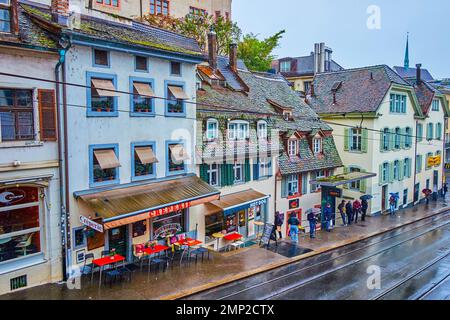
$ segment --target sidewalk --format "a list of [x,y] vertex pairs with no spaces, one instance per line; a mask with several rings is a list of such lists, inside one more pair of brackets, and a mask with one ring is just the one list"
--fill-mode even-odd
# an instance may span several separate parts
[[[387,216],[367,217],[366,222],[346,227],[336,227],[331,233],[325,232],[319,232],[316,239],[300,238],[299,244],[302,249],[309,249],[313,251],[290,258],[286,256],[255,246],[228,253],[213,253],[210,261],[202,263],[187,265],[181,267],[175,266],[173,270],[169,269],[166,273],[160,273],[158,277],[153,273],[148,273],[145,267],[142,272],[137,269],[133,274],[132,282],[124,282],[120,284],[114,284],[111,288],[107,286],[98,287],[98,279],[94,278],[93,286],[88,279],[82,281],[80,290],[69,290],[65,284],[48,284],[1,296],[0,300],[5,299],[60,299],[69,300],[73,299],[118,300],[165,299],[174,299],[261,272],[274,268],[360,240],[443,212],[450,209],[444,201],[440,200],[436,202],[430,202],[429,207],[422,204],[412,208],[398,211],[396,217]],[[289,246],[287,241],[279,245],[282,252],[284,245]]]

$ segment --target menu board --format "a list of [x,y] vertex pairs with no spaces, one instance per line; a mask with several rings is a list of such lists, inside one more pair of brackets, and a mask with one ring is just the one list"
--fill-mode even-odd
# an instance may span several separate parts
[[270,224],[268,223],[264,225],[264,227],[261,239],[261,244],[265,246],[269,246],[270,242],[270,240],[276,241],[275,227],[274,224]]

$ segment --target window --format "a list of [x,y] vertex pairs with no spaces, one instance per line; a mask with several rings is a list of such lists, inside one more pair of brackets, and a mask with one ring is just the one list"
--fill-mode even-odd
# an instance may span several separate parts
[[441,140],[442,138],[442,125],[441,123],[437,123],[436,125],[436,129],[435,138],[437,140]]
[[[316,180],[324,178],[327,176],[327,171],[325,170],[320,170],[312,173],[312,180]],[[315,192],[319,191],[319,186],[314,184],[312,185],[311,186],[311,192]]]
[[298,153],[297,150],[298,141],[295,139],[291,139],[289,140],[288,141],[288,152],[289,156],[297,156]]
[[405,95],[391,94],[390,97],[390,112],[393,113],[406,113],[406,110],[407,98]]
[[185,161],[190,159],[190,158],[184,147],[184,144],[178,143],[168,143],[168,149],[167,147],[168,157],[168,174],[181,173],[185,172]]
[[166,84],[167,88],[166,93],[168,100],[166,100],[166,115],[177,116],[185,116],[185,105],[184,100],[190,99],[184,91],[184,85],[172,84]]
[[142,71],[147,72],[148,70],[148,59],[147,57],[139,56],[135,56],[135,70],[138,71]]
[[96,0],[97,3],[100,4],[107,6],[118,7],[119,7],[119,1],[121,0]]
[[382,182],[384,183],[388,182],[389,178],[389,163],[385,162],[384,164],[383,162],[382,169]]
[[395,162],[394,160],[393,176],[394,180],[399,180],[400,176],[400,163],[397,159]]
[[320,138],[314,138],[313,141],[313,150],[314,154],[320,154],[322,151],[322,139]]
[[291,70],[291,61],[281,61],[280,64],[280,72],[290,72]]
[[165,16],[169,15],[169,1],[167,0],[150,0],[150,14],[165,15]]
[[305,93],[309,92],[309,90],[311,86],[312,81],[305,81],[304,84],[304,91]]
[[397,127],[395,130],[394,143],[394,148],[398,150],[399,149],[401,148],[401,129]]
[[208,173],[208,182],[211,186],[215,186],[216,187],[220,185],[219,178],[219,165],[217,164],[212,164],[208,166],[207,175]]
[[261,158],[259,161],[258,166],[259,174],[259,178],[263,178],[271,176],[272,174],[271,172],[272,162],[270,158]]
[[230,13],[229,12],[225,12],[225,17],[226,21],[230,21]]
[[229,123],[228,128],[228,139],[231,140],[241,140],[239,141],[245,140],[249,138],[249,126],[248,122],[242,121],[233,121]]
[[405,134],[404,141],[405,141],[404,146],[408,149],[412,147],[412,129],[409,127],[408,126],[405,130]]
[[88,85],[92,88],[88,88],[88,115],[94,116],[103,113],[109,113],[110,116],[114,116],[118,115],[117,108],[117,98],[120,94],[116,90],[116,82],[117,84],[116,76],[103,75],[97,74],[88,74],[88,78],[87,76]]
[[359,128],[352,128],[350,134],[351,132],[351,136],[350,147],[351,151],[361,151],[362,149],[362,130]]
[[235,160],[233,167],[234,179],[234,183],[238,183],[243,182],[243,164],[236,161]]
[[265,121],[259,121],[257,125],[257,130],[258,138],[261,139],[267,139],[268,134],[267,133],[267,122]]
[[109,52],[105,50],[95,49],[93,50],[94,54],[94,66],[108,67],[109,65]]
[[417,135],[417,141],[420,142],[423,140],[423,126],[422,124],[418,124],[417,127],[417,132],[416,137]]
[[284,120],[288,121],[292,120],[292,112],[290,111],[283,111],[283,116]]
[[132,100],[132,112],[139,115],[154,114],[154,99],[151,97],[155,96],[153,89],[153,81],[151,80],[130,78],[130,82],[132,86],[133,93]]
[[134,180],[146,179],[154,177],[156,173],[156,164],[158,161],[155,154],[154,143],[141,143],[137,144],[132,144],[132,156],[133,168],[132,166],[133,174],[133,178],[138,178]]
[[434,136],[433,130],[434,132],[434,127],[433,123],[429,123],[427,126],[427,140],[429,141],[433,140],[433,134]]
[[190,6],[189,10],[191,15],[198,16],[202,16],[207,15],[207,11],[206,10],[195,7]]
[[389,150],[390,140],[391,133],[389,129],[387,128],[386,127],[383,131],[382,148],[383,151],[387,151]]
[[289,175],[287,181],[287,188],[288,196],[291,196],[297,194],[299,191],[298,184],[299,180],[298,179],[298,175]]
[[[353,189],[357,190],[359,191],[361,187],[361,181],[359,180],[357,181],[355,181],[350,184],[350,188]],[[359,168],[351,167],[349,171],[351,172],[349,173],[356,172],[361,172],[361,170]]]
[[0,32],[9,33],[11,32],[11,26],[10,7],[9,9],[10,4],[10,0],[0,0]]
[[181,74],[181,63],[179,62],[174,62],[172,61],[170,65],[170,74],[173,75],[180,76]]
[[0,189],[0,195],[8,195],[0,203],[0,241],[1,245],[0,254],[0,263],[7,261],[21,258],[41,252],[41,244],[40,197],[40,190],[36,187],[8,187]]
[[411,165],[410,160],[411,159],[408,158],[404,159],[403,166],[403,176],[406,177],[410,177],[410,169]]
[[34,131],[33,99],[33,94],[32,90],[12,89],[0,88],[0,115],[1,137],[1,141],[28,140],[32,140],[35,138]]
[[118,145],[113,145],[109,146],[90,146],[90,156],[91,178],[91,185],[116,183],[118,180],[118,168],[120,167],[120,163],[118,159]]
[[422,170],[422,164],[423,156],[421,155],[417,155],[416,158],[416,172],[417,174],[421,172]]
[[433,99],[432,104],[432,111],[439,111],[440,109],[439,100],[437,99]]
[[218,121],[214,119],[210,119],[208,120],[207,121],[207,131],[206,136],[207,134],[207,140],[211,141],[212,140],[218,139]]

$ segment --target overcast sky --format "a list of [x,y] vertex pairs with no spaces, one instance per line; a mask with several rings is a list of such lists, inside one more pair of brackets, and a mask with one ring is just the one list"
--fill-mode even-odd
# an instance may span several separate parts
[[[313,50],[315,42],[324,42],[333,49],[333,59],[345,68],[349,68],[380,64],[395,65],[403,65],[406,39],[406,33],[410,32],[410,66],[420,63],[431,72],[435,78],[450,78],[450,1],[445,0],[298,0],[233,0],[233,18],[245,33],[255,32],[262,38],[273,34],[282,29],[286,30],[280,46],[275,52],[279,57],[308,55]],[[380,15],[376,15],[379,9]]]

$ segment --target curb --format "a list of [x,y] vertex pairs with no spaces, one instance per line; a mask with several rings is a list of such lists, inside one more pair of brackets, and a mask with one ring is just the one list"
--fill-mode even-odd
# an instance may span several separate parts
[[417,222],[450,211],[450,206],[449,206],[436,210],[429,214],[418,219],[407,222],[402,224],[398,223],[389,228],[385,228],[365,235],[354,237],[350,239],[341,241],[331,246],[326,247],[295,257],[286,259],[282,261],[266,265],[262,267],[232,275],[219,280],[213,281],[204,285],[181,291],[175,294],[160,297],[158,300],[176,300],[214,288],[220,286],[236,281],[244,279],[254,275],[272,270],[281,267],[300,261],[313,256],[317,255],[342,247],[355,243],[359,241],[377,236],[388,232]]

